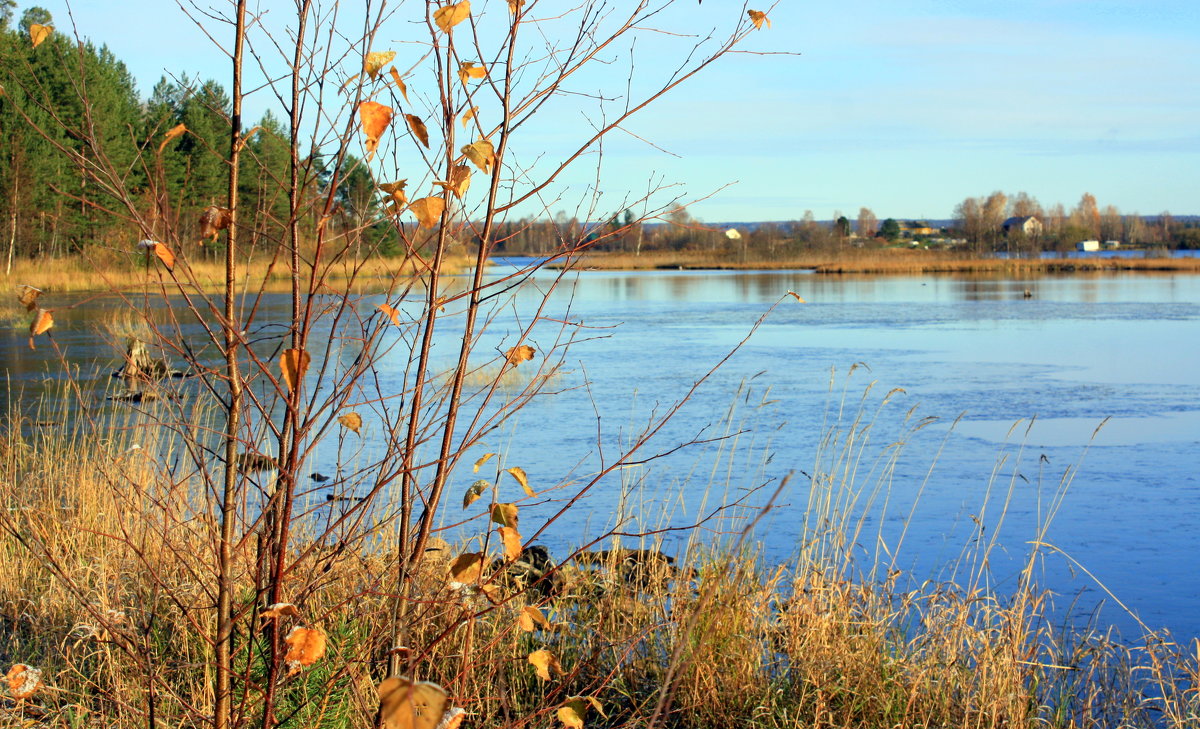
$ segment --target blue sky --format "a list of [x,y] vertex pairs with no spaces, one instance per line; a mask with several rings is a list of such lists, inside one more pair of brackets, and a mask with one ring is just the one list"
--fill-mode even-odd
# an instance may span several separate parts
[[[1008,0],[1002,3],[978,0],[844,0],[838,4],[782,0],[769,12],[773,28],[752,34],[741,50],[648,110],[606,145],[599,174],[591,156],[544,201],[547,210],[588,211],[586,200],[598,181],[604,194],[597,210],[616,208],[650,188],[664,187],[654,199],[699,198],[692,213],[707,222],[798,219],[808,209],[822,220],[839,211],[853,218],[864,204],[881,217],[947,217],[965,196],[1026,190],[1047,206],[1060,201],[1070,209],[1086,191],[1126,212],[1200,214],[1200,4],[1192,0]],[[80,34],[106,44],[128,65],[145,94],[165,71],[216,78],[228,87],[228,60],[177,4],[154,0],[43,1],[60,31],[70,31],[72,18]],[[595,103],[582,96],[558,99],[516,150],[536,170],[561,157],[599,116]],[[655,20],[656,29],[694,33],[725,24],[742,13],[741,2],[683,0]],[[637,85],[660,77],[678,61],[686,39],[646,30],[635,47]],[[385,25],[374,48],[398,50],[397,62],[419,57],[410,17],[421,4],[390,2],[397,15]],[[574,81],[573,92],[619,96],[627,86],[626,49],[612,57],[613,64]],[[250,0],[277,36],[293,10],[289,0]],[[364,0],[343,1],[338,13],[345,28],[359,21]],[[274,103],[261,91],[246,102],[252,119]],[[224,0],[200,0],[188,10],[228,12]],[[577,2],[539,0],[537,9],[565,8]],[[379,172],[404,177],[401,156],[389,157],[398,169]],[[475,11],[504,2],[476,0]],[[229,34],[206,20],[209,32]]]

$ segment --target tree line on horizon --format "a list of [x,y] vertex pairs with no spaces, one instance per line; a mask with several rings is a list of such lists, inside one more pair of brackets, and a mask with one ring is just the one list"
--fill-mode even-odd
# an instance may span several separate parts
[[[139,97],[134,77],[107,47],[54,32],[34,44],[30,28],[54,24],[46,9],[31,6],[14,22],[16,0],[0,0],[0,244],[8,257],[66,256],[107,248],[128,252],[137,246],[118,201],[132,198],[161,234],[199,256],[219,256],[219,242],[205,242],[201,216],[222,198],[226,181],[231,102],[223,86],[214,80],[162,77],[146,100]],[[617,211],[606,221],[585,221],[561,212],[551,218],[526,217],[501,224],[498,252],[543,254],[561,248],[564,242],[583,240],[596,250],[632,253],[692,250],[764,257],[802,254],[806,251],[916,243],[985,253],[1000,250],[1017,253],[1073,249],[1078,240],[1117,240],[1126,245],[1200,249],[1200,225],[1176,220],[1168,212],[1150,218],[1121,212],[1086,193],[1070,212],[1061,203],[1046,208],[1024,191],[1010,197],[998,191],[986,196],[968,197],[956,207],[952,224],[934,229],[920,221],[881,220],[865,206],[853,221],[836,211],[831,221],[818,221],[810,210],[797,221],[762,223],[736,230],[696,220],[682,207],[647,225],[629,210]],[[240,162],[240,205],[251,250],[270,251],[283,236],[289,211],[282,176],[288,165],[290,144],[286,127],[269,110],[255,123]],[[399,244],[371,174],[360,160],[348,154],[337,172],[335,228],[360,234],[366,252],[395,253]],[[305,188],[314,199],[326,192],[335,174],[316,151],[306,161]],[[105,190],[86,171],[98,158],[123,171],[122,191]],[[1036,235],[1004,231],[1006,219],[1035,216],[1042,225]]]

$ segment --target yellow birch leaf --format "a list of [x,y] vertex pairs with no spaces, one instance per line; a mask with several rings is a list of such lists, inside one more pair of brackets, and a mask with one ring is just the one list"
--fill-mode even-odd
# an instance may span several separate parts
[[260,618],[279,619],[286,616],[299,618],[300,614],[299,610],[294,604],[288,603],[277,603],[271,605],[260,613]]
[[437,225],[445,208],[445,199],[439,196],[432,196],[415,200],[410,204],[409,209],[417,218],[420,225],[426,228],[431,228]]
[[557,671],[560,675],[563,671],[558,661],[550,651],[545,649],[540,649],[529,654],[527,659],[529,663],[535,667],[537,674],[542,680],[550,680],[552,677],[551,671]]
[[517,559],[520,555],[522,551],[522,537],[515,529],[503,526],[498,529],[504,548],[505,556],[507,561],[512,561]]
[[478,107],[471,107],[465,111],[461,120],[462,125],[465,130],[467,125],[475,116],[478,110]]
[[480,553],[465,553],[456,558],[449,568],[449,576],[451,581],[464,584],[469,584],[477,582],[482,578],[485,562],[484,555]]
[[355,433],[361,435],[360,430],[363,422],[361,416],[356,412],[352,412],[338,417],[338,422],[343,426],[351,430]]
[[387,199],[387,213],[393,215],[399,215],[407,206],[408,200],[404,189],[406,185],[406,180],[400,180],[396,182],[380,184],[377,188],[390,196]]
[[493,144],[488,140],[482,139],[462,147],[461,152],[485,174],[489,174],[495,163],[495,154]]
[[418,116],[410,114],[405,114],[405,119],[412,133],[421,144],[429,149],[429,136],[426,126]]
[[24,664],[14,664],[6,674],[6,678],[9,689],[9,693],[14,699],[22,700],[30,697],[40,688],[42,671]]
[[771,22],[764,12],[753,10],[748,10],[747,13],[751,21],[756,29],[760,29],[765,22],[769,30],[771,26]]
[[386,304],[381,304],[376,307],[389,317],[393,324],[398,326],[400,325],[399,312],[396,308]]
[[607,718],[599,701],[592,696],[573,696],[563,703],[557,712],[557,716],[562,723],[570,729],[583,729],[585,716],[590,708],[595,708],[600,715]]
[[464,494],[463,503],[463,509],[468,508],[474,501],[478,500],[490,485],[488,481],[480,479],[474,482],[467,490]]
[[556,713],[559,720],[567,729],[584,729],[584,722],[575,707],[568,704],[559,708]]
[[536,626],[548,630],[552,627],[538,607],[532,606],[524,606],[518,618],[519,627],[526,632],[533,632]]
[[289,391],[293,391],[302,380],[311,360],[310,356],[305,350],[287,349],[281,354],[279,363],[283,379]]
[[503,526],[512,528],[514,530],[518,528],[518,508],[515,504],[509,503],[497,503],[492,505],[491,514],[492,521]]
[[27,311],[32,311],[37,308],[37,302],[43,290],[27,285],[20,285],[21,292],[18,298],[19,303],[26,308]]
[[185,125],[181,123],[173,127],[165,133],[163,140],[158,149],[158,153],[161,154],[168,143],[181,136],[188,131]]
[[391,123],[393,112],[392,108],[373,101],[361,102],[358,108],[361,127],[363,132],[367,139],[365,144],[368,154],[368,160],[372,157],[378,146],[381,137]]
[[481,79],[485,77],[487,73],[486,67],[482,66],[477,66],[472,62],[461,62],[458,73],[460,80],[464,85],[471,79]]
[[520,345],[509,349],[505,352],[505,356],[508,362],[515,366],[521,363],[532,359],[537,351],[531,346],[527,345]]
[[492,458],[498,454],[495,453],[486,453],[474,463],[473,469],[473,473],[478,473],[479,469],[485,464]]
[[31,349],[35,349],[34,341],[34,337],[46,332],[55,324],[50,310],[43,309],[39,308],[36,315],[30,325],[30,332],[29,345]]
[[33,49],[37,47],[47,39],[53,31],[53,27],[34,23],[29,26],[29,33]]
[[407,94],[407,88],[402,79],[398,71],[393,67],[389,71],[395,85],[400,91],[406,102],[408,101]]
[[470,4],[468,0],[464,0],[460,2],[440,8],[435,12],[433,17],[436,24],[443,32],[450,33],[453,27],[469,17],[470,13]]
[[391,51],[380,51],[367,53],[364,59],[364,70],[372,80],[376,79],[382,68],[395,58],[397,52]]
[[521,467],[512,467],[505,470],[521,485],[525,493],[530,497],[536,497],[536,492],[529,486],[526,472]]
[[[431,682],[414,682],[405,677],[392,677],[384,680],[378,685],[379,703],[379,716],[385,729],[436,729],[442,721],[444,716],[455,711],[446,712],[447,694],[442,687]],[[451,721],[457,718],[452,716]]]
[[440,186],[454,194],[460,199],[464,197],[470,185],[470,178],[471,176],[470,167],[466,165],[456,165],[451,170],[451,177],[450,181],[435,181],[434,184]]
[[327,641],[324,632],[317,628],[294,627],[285,637],[284,641],[289,648],[284,660],[288,664],[289,672],[293,674],[299,671],[301,666],[310,666],[322,657],[326,653]]
[[154,254],[163,264],[169,270],[173,270],[176,259],[174,254],[166,245],[159,242],[154,242],[151,249]]

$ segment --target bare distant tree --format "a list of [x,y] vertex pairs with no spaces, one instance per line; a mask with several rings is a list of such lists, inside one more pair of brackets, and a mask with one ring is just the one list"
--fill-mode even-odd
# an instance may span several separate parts
[[1107,205],[1103,210],[1100,219],[1100,240],[1121,240],[1124,227],[1122,217],[1115,205]]
[[865,207],[861,207],[857,218],[856,231],[859,237],[873,237],[878,229],[878,219],[871,209]]
[[1010,203],[1011,216],[1016,217],[1036,217],[1044,223],[1045,214],[1040,204],[1036,199],[1023,191],[1019,191],[1012,199]]

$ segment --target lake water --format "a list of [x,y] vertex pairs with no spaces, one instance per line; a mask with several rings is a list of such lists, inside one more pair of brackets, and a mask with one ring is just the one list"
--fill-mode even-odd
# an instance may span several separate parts
[[[1200,636],[1200,574],[1190,562],[1200,550],[1200,390],[1200,275],[1109,274],[1011,279],[945,276],[829,277],[793,272],[588,272],[559,281],[530,337],[540,356],[517,369],[561,359],[561,368],[547,386],[558,393],[538,399],[486,436],[470,455],[499,451],[506,466],[523,466],[539,496],[522,507],[522,531],[527,537],[560,510],[564,501],[681,399],[720,361],[739,347],[641,451],[590,490],[581,504],[551,522],[538,539],[556,552],[596,537],[619,520],[627,533],[683,525],[713,513],[720,501],[744,498],[747,506],[761,505],[784,476],[792,478],[752,536],[770,563],[794,558],[802,539],[812,475],[842,452],[841,442],[818,455],[824,434],[839,428],[844,435],[861,407],[852,467],[842,464],[841,480],[860,495],[846,509],[860,526],[854,551],[867,564],[879,558],[911,580],[962,578],[971,571],[973,548],[996,538],[983,579],[999,591],[1014,584],[1030,541],[1044,540],[1040,583],[1053,591],[1062,612],[1106,603],[1100,617],[1134,638],[1142,631],[1097,581],[1153,628],[1170,628],[1179,639]],[[93,324],[110,301],[56,316],[55,340],[97,389],[108,386],[115,359],[111,347],[98,346]],[[498,306],[477,350],[481,363],[510,345],[557,274],[540,271]],[[60,371],[51,346],[29,352],[22,330],[11,330],[0,360],[14,390]],[[746,511],[732,510],[706,521],[697,544],[732,540]],[[400,347],[379,368],[381,391],[400,392],[408,353]],[[383,425],[369,407],[359,407],[366,421],[358,462],[367,461]],[[260,323],[274,325],[287,321],[287,299],[273,294],[262,301]],[[323,446],[307,470],[337,473],[337,448]],[[434,349],[434,364],[449,367],[458,351],[452,336],[442,336]],[[450,480],[451,502],[476,478],[468,461]],[[669,530],[661,534],[669,551],[686,549],[687,535]],[[493,412],[519,391],[510,385],[489,406]],[[554,346],[564,327],[577,338],[569,349]],[[1046,533],[1039,532],[1058,496],[1062,501]],[[451,303],[443,333],[454,333],[456,307]],[[505,497],[518,497],[516,482],[503,481]],[[359,310],[368,314],[378,297],[365,299]],[[707,442],[678,451],[674,448],[693,439]],[[511,272],[500,264],[489,275]]]

